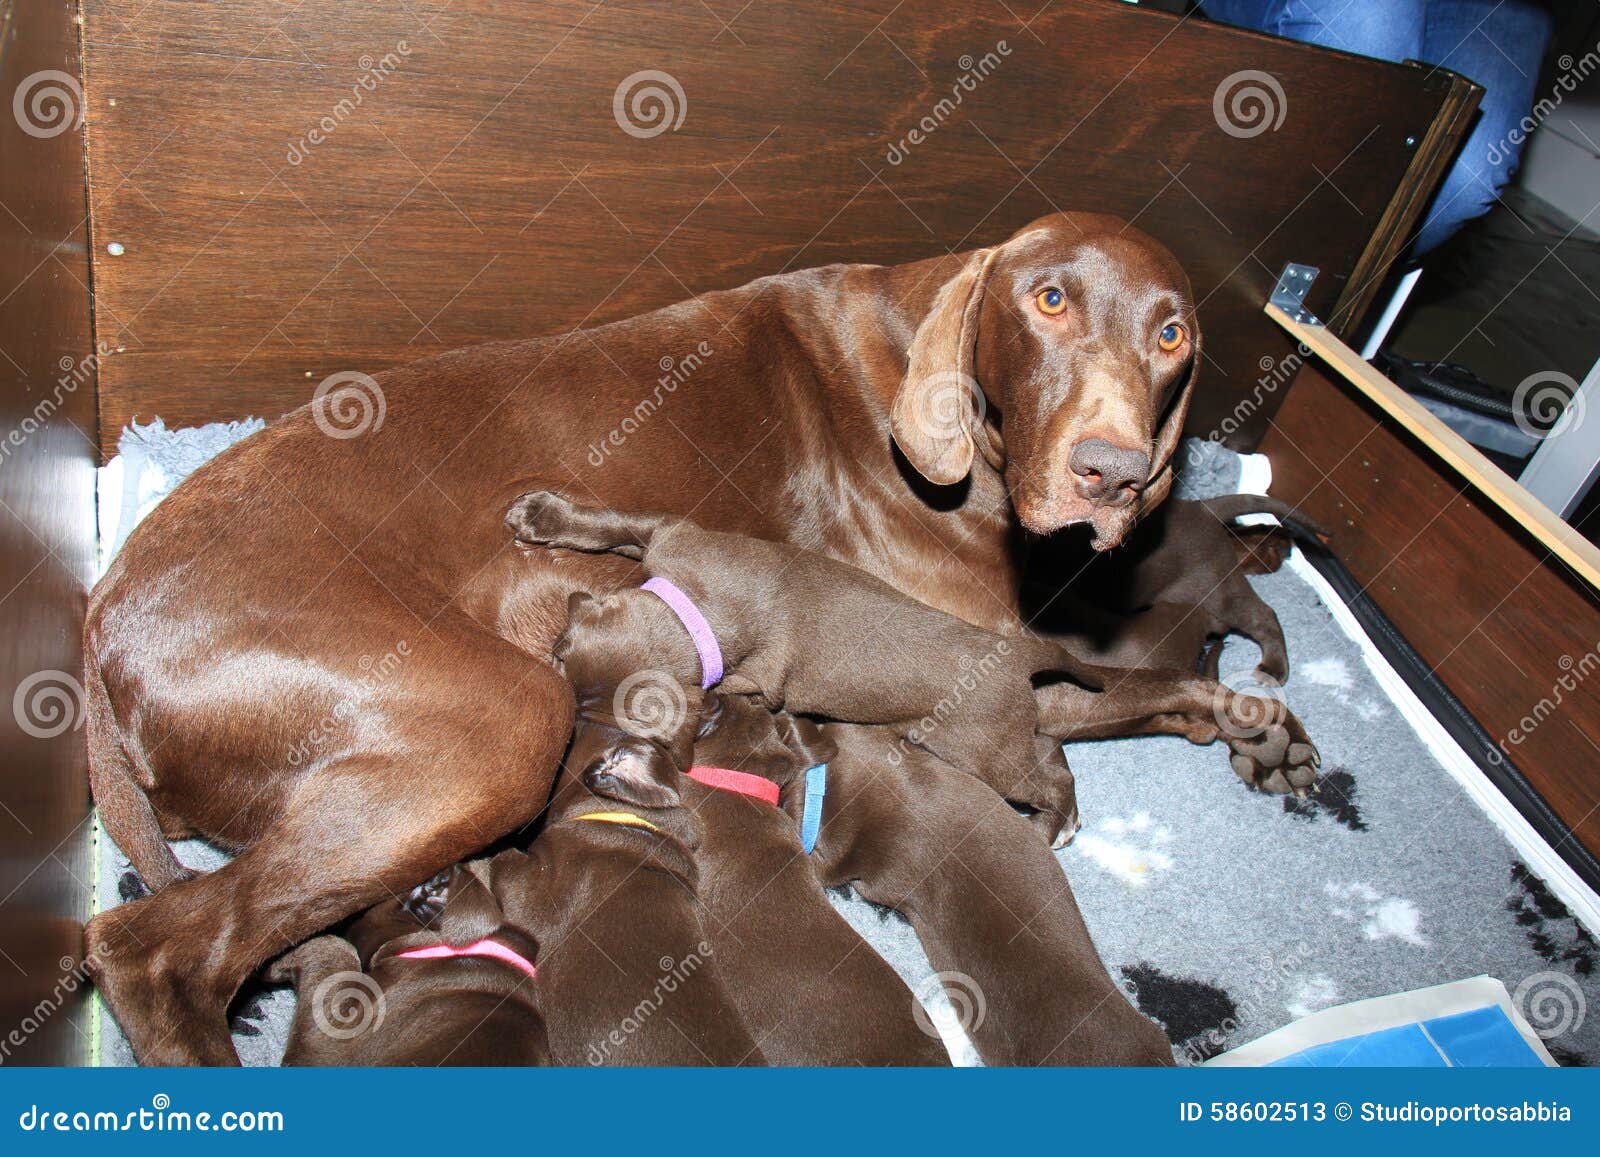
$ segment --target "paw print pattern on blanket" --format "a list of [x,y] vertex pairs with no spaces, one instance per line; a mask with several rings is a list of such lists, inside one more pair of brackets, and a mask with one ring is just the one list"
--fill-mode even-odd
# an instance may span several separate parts
[[1300,664],[1296,673],[1303,680],[1327,689],[1337,703],[1345,707],[1353,709],[1362,721],[1370,723],[1382,717],[1388,711],[1385,705],[1374,699],[1364,697],[1358,700],[1354,697],[1355,681],[1344,660],[1334,657],[1323,657]]
[[1172,830],[1151,817],[1149,813],[1140,810],[1130,818],[1110,817],[1080,832],[1071,846],[1071,851],[1085,856],[1103,870],[1132,886],[1145,887],[1153,876],[1170,871],[1174,866],[1174,860],[1162,847],[1172,841]]
[[1337,917],[1360,925],[1367,940],[1397,939],[1424,948],[1430,943],[1420,930],[1420,912],[1413,902],[1402,897],[1386,897],[1369,886],[1360,882],[1344,884],[1329,882],[1324,887],[1325,894],[1334,902],[1329,911]]

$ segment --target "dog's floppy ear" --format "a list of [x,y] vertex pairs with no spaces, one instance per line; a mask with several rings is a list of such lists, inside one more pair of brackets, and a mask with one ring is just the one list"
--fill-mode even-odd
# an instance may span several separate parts
[[935,484],[951,485],[968,476],[979,437],[986,459],[993,460],[992,440],[983,426],[984,397],[973,373],[978,318],[993,265],[1000,248],[974,251],[958,274],[941,288],[931,309],[918,328],[908,350],[908,367],[890,411],[892,438],[916,470]]
[[600,604],[598,599],[583,591],[573,591],[568,597],[568,622],[552,649],[552,655],[557,660],[563,662],[568,658],[576,641],[580,638],[584,625],[591,621]]
[[678,770],[664,751],[643,740],[627,740],[608,748],[585,769],[582,776],[583,784],[596,795],[647,809],[663,809],[677,806],[681,800],[677,788]]

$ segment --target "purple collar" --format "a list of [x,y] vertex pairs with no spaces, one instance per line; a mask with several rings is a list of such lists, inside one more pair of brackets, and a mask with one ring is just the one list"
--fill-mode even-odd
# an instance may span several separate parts
[[663,577],[654,577],[642,584],[641,588],[661,598],[677,616],[691,637],[699,656],[702,668],[701,688],[709,689],[721,681],[724,674],[723,657],[714,633],[710,625],[691,599],[677,586]]

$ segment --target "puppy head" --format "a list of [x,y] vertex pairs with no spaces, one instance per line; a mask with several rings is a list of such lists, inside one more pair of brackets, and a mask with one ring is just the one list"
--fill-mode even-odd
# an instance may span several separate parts
[[573,760],[572,764],[586,789],[595,795],[647,809],[664,809],[678,806],[680,799],[677,783],[681,769],[665,750],[644,739],[615,733],[608,728],[586,727],[580,721],[579,732],[574,741],[574,750],[591,746],[582,742],[582,732],[603,733],[600,742]]
[[634,587],[598,597],[579,591],[568,596],[568,625],[552,652],[574,688],[630,686],[640,672],[656,672],[687,685],[698,687],[700,678],[699,659],[692,638],[662,600],[651,593]]
[[577,697],[578,715],[565,766],[593,794],[646,808],[669,808],[678,805],[677,776],[690,763],[703,695],[696,679],[682,678],[680,656],[672,656],[673,647],[694,649],[678,623],[660,621],[661,600],[645,592],[625,591],[599,598],[579,592],[569,598],[569,626],[554,650]]
[[742,696],[713,693],[707,694],[692,755],[697,765],[725,767],[756,774],[784,786],[807,769],[830,760],[837,754],[835,745],[814,721],[785,713],[774,714],[757,702]]
[[1292,541],[1289,535],[1283,528],[1275,526],[1234,528],[1232,536],[1238,559],[1238,563],[1243,573],[1261,575],[1275,573],[1287,559],[1292,546]]

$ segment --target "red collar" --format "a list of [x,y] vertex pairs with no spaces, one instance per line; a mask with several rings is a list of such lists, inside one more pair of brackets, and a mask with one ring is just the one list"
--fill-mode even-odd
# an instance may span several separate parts
[[691,767],[686,773],[689,777],[706,786],[751,797],[776,807],[780,801],[780,791],[775,783],[763,777],[731,769],[708,767]]
[[494,959],[513,967],[531,979],[537,979],[535,966],[519,953],[509,947],[491,939],[483,939],[461,946],[442,944],[419,947],[396,953],[394,957],[404,959],[439,959],[461,957],[480,957]]

